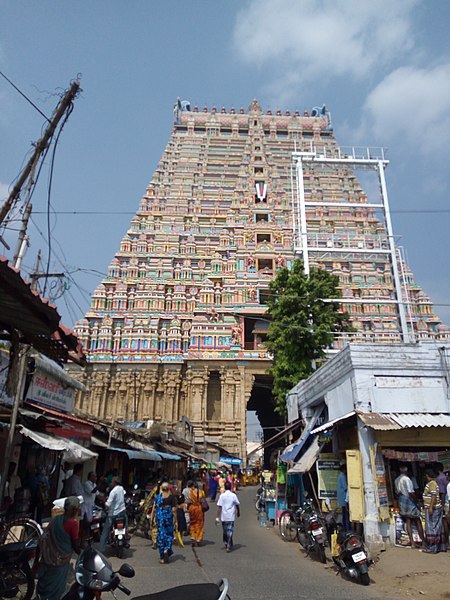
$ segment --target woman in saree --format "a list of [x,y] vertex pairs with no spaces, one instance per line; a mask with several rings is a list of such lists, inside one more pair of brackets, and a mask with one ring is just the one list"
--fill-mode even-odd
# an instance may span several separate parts
[[427,482],[423,494],[425,517],[425,523],[427,548],[423,551],[430,553],[447,552],[447,543],[444,536],[444,532],[442,520],[443,518],[443,509],[440,497],[438,485],[436,481],[436,473],[431,469],[427,469],[425,473],[425,479]]
[[204,490],[199,488],[198,484],[194,484],[190,489],[190,494],[188,507],[190,518],[190,528],[191,542],[192,546],[198,546],[203,539],[204,533],[204,512],[202,506],[202,499],[206,499]]
[[79,534],[79,520],[80,502],[76,496],[71,496],[65,499],[63,514],[55,516],[51,521],[40,543],[41,559],[38,572],[38,579],[36,591],[37,600],[59,600],[64,595],[69,571],[70,561],[73,551],[80,553]]
[[174,535],[174,528],[176,521],[177,499],[171,492],[168,481],[161,484],[159,495],[158,493],[155,500],[155,519],[157,530],[157,546],[159,551],[160,561],[161,564],[167,563],[173,552],[172,548]]

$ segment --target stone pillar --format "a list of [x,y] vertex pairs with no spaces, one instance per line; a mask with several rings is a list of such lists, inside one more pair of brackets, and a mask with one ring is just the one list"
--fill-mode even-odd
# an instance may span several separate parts
[[370,448],[374,448],[375,442],[374,431],[368,427],[358,418],[358,437],[359,447],[361,454],[363,484],[365,504],[364,531],[365,540],[369,550],[373,553],[383,550],[385,546],[380,531],[380,525],[378,507],[376,501],[376,488],[372,466]]

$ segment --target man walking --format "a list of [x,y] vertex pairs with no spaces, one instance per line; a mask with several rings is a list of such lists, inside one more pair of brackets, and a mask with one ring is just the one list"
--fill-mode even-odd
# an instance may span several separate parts
[[227,552],[230,552],[233,547],[233,540],[234,522],[236,518],[240,516],[240,502],[235,493],[231,491],[231,482],[227,481],[225,483],[225,490],[223,494],[221,494],[217,502],[217,510],[216,523],[221,521],[223,532],[223,541]]

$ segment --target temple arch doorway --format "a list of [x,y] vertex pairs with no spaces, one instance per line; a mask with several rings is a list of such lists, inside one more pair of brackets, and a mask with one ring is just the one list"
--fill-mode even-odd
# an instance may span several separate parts
[[[272,376],[264,374],[255,374],[250,397],[247,403],[247,418],[250,413],[255,413],[262,430],[262,436],[261,443],[266,442],[284,427],[284,418],[275,412],[275,404],[272,392],[273,384],[273,380]],[[264,447],[262,466],[269,469],[273,447]]]

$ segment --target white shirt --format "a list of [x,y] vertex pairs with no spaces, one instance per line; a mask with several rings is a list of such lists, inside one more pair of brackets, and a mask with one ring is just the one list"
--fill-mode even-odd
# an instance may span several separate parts
[[236,517],[237,508],[240,504],[237,495],[229,490],[227,490],[221,494],[217,502],[217,506],[221,506],[221,521],[224,522],[234,521]]
[[409,493],[414,493],[414,489],[413,484],[410,478],[406,474],[402,474],[395,479],[395,488],[398,494],[409,497]]
[[105,504],[108,509],[108,514],[111,516],[115,516],[125,510],[125,496],[124,489],[121,485],[116,485],[111,491]]

